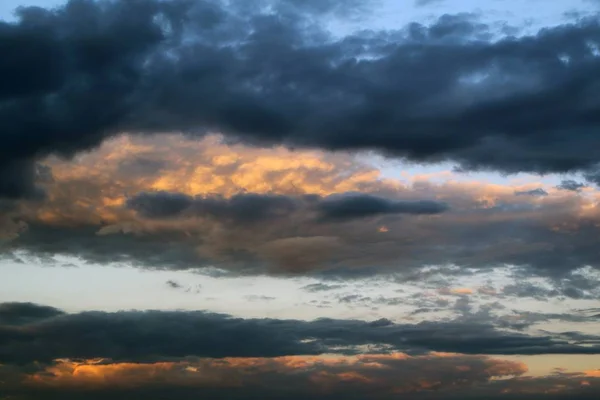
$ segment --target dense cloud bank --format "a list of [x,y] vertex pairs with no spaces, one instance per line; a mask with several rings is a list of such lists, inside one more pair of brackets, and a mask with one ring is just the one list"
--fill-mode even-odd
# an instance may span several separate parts
[[599,192],[590,187],[568,190],[534,182],[518,186],[452,178],[437,183],[426,176],[413,176],[406,180],[384,178],[379,171],[349,155],[312,151],[291,151],[284,148],[263,149],[239,145],[224,145],[214,135],[199,141],[178,135],[123,136],[105,142],[101,147],[70,162],[48,158],[39,169],[47,199],[0,203],[0,251],[5,256],[26,255],[43,257],[49,264],[56,253],[96,263],[126,263],[146,268],[177,269],[219,268],[234,274],[313,274],[350,277],[383,273],[410,276],[424,266],[458,266],[466,274],[469,268],[484,269],[514,265],[525,273],[562,280],[560,292],[578,298],[593,298],[598,277],[578,275],[577,271],[588,266],[597,271],[600,262],[597,250],[600,231]]
[[[447,15],[427,26],[412,24],[394,31],[357,32],[340,38],[324,31],[325,22],[342,17],[361,18],[376,7],[371,2],[266,0],[252,7],[235,2],[180,0],[93,1],[73,0],[53,9],[21,8],[15,22],[0,22],[0,47],[14,56],[0,59],[0,218],[0,253],[21,252],[46,257],[62,254],[102,263],[122,262],[150,268],[177,269],[215,267],[241,274],[313,274],[359,276],[381,271],[406,274],[428,265],[454,265],[474,269],[514,265],[536,275],[572,280],[573,270],[600,265],[596,249],[600,217],[595,193],[585,184],[568,178],[556,188],[441,185],[421,181],[408,185],[380,180],[377,172],[353,160],[346,150],[370,150],[423,162],[450,160],[469,170],[484,168],[507,172],[582,172],[587,181],[596,182],[598,110],[593,91],[598,79],[600,28],[596,18],[582,19],[526,37],[496,38],[491,29],[471,15]],[[571,298],[595,295],[581,286],[569,291]],[[208,133],[220,132],[227,146]],[[60,162],[54,156],[77,157]]]
[[291,213],[303,207],[311,209],[316,213],[318,218],[325,220],[349,220],[391,214],[434,215],[448,210],[448,205],[442,202],[428,200],[414,201],[393,200],[362,193],[349,193],[322,198],[313,195],[295,199],[287,196],[279,195],[238,194],[228,198],[217,196],[193,197],[180,193],[160,192],[145,192],[137,194],[127,201],[127,206],[147,218],[158,218],[204,216],[230,223],[240,225],[248,223],[263,223],[276,218],[288,218]]
[[278,399],[282,398],[297,399],[361,399],[365,397],[384,400],[402,397],[412,399],[578,399],[592,399],[597,392],[600,381],[593,371],[569,373],[558,371],[551,375],[540,377],[526,376],[527,364],[494,357],[436,353],[420,356],[410,356],[402,353],[365,355],[350,357],[304,357],[204,359],[192,357],[150,364],[116,363],[109,360],[59,360],[44,368],[0,369],[0,377],[13,378],[12,382],[0,382],[0,387],[14,399],[37,399],[99,399],[109,397],[119,399],[148,399],[187,398]]
[[368,31],[334,39],[317,21],[351,13],[356,18],[370,9],[367,2],[353,12],[353,3],[334,1],[318,2],[264,1],[254,6],[220,1],[160,0],[72,0],[55,9],[21,8],[16,23],[0,22],[0,49],[11,56],[0,59],[0,195],[11,198],[42,194],[32,185],[38,173],[32,162],[48,153],[69,156],[96,146],[115,133],[182,131],[198,137],[210,131],[223,133],[233,141],[269,146],[276,144],[336,150],[374,149],[387,154],[427,162],[451,160],[468,169],[486,168],[507,172],[549,172],[586,171],[588,179],[595,182],[600,109],[595,98],[600,68],[600,27],[596,16],[541,31],[535,35],[492,40],[491,28],[467,15],[446,15],[428,27],[415,23],[394,31]]
[[405,352],[421,354],[431,351],[472,354],[600,354],[599,338],[594,336],[565,334],[534,336],[501,329],[490,322],[471,320],[421,322],[417,324],[397,324],[385,319],[371,322],[354,320],[319,319],[313,321],[233,318],[227,315],[202,312],[168,311],[86,312],[74,314],[64,314],[48,307],[17,303],[0,306],[0,362],[7,364],[25,364],[35,362],[49,362],[56,359],[89,359],[106,358],[123,362],[153,362],[190,356],[218,358],[229,357],[270,357],[296,355],[314,355],[328,353],[354,354],[363,352],[360,346],[370,345],[370,352]]
[[82,312],[71,315],[51,307],[27,303],[2,303],[0,307],[0,394],[11,399],[101,399],[107,396],[117,399],[218,398],[246,399],[271,398],[359,399],[364,397],[386,400],[402,395],[412,399],[436,400],[441,399],[592,399],[600,388],[599,370],[568,372],[558,369],[546,376],[529,377],[527,363],[488,354],[598,354],[599,337],[569,332],[547,336],[531,336],[503,331],[491,325],[465,320],[429,322],[417,324],[397,324],[385,319],[371,321],[319,319],[313,321],[234,318],[228,315],[185,311]]

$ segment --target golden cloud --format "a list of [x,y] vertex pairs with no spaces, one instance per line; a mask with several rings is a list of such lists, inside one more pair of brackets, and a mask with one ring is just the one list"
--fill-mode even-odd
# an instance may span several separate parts
[[[442,183],[433,183],[420,176],[413,177],[410,184],[384,178],[379,170],[347,154],[335,154],[319,151],[292,151],[282,147],[266,149],[224,144],[219,136],[209,136],[199,142],[180,135],[134,136],[123,135],[105,142],[96,150],[78,155],[75,159],[68,161],[52,158],[42,161],[51,168],[54,179],[43,184],[48,192],[48,201],[30,210],[38,220],[52,224],[74,224],[83,222],[104,223],[116,223],[124,218],[133,219],[132,213],[123,208],[128,197],[143,191],[165,191],[183,193],[191,196],[217,194],[227,197],[238,193],[283,194],[290,195],[307,194],[326,195],[349,192],[391,193],[406,199],[418,199],[424,197],[450,201],[456,206],[471,207],[475,204],[480,208],[488,209],[501,204],[533,204],[558,205],[580,215],[597,214],[596,199],[592,196],[586,197],[549,189],[550,196],[543,198],[515,198],[514,191],[531,189],[531,186],[507,186],[478,182],[464,182],[450,179]],[[513,210],[523,216],[535,214],[535,210]]]
[[122,363],[112,363],[107,360],[90,360],[78,362],[69,360],[59,360],[42,371],[24,376],[23,385],[30,387],[77,388],[96,389],[103,388],[131,388],[158,385],[162,385],[207,388],[274,386],[308,389],[314,393],[346,390],[349,385],[357,390],[374,393],[405,393],[433,389],[446,389],[488,381],[494,377],[515,376],[521,375],[528,370],[525,364],[517,362],[478,356],[432,354],[423,356],[412,356],[399,353],[352,356],[295,356],[271,358],[186,359],[177,361],[148,364]]
[[[404,181],[385,178],[378,169],[349,154],[302,150],[294,151],[280,147],[264,149],[222,143],[219,136],[209,136],[200,141],[173,134],[150,136],[120,136],[105,142],[95,150],[77,155],[72,161],[50,158],[43,161],[52,171],[53,179],[42,182],[49,196],[42,202],[19,202],[9,216],[0,219],[0,238],[14,241],[13,247],[19,249],[19,240],[29,226],[72,232],[77,238],[83,234],[77,229],[95,232],[97,239],[89,238],[85,245],[72,246],[68,243],[33,245],[35,251],[72,254],[94,261],[108,258],[106,248],[95,250],[93,245],[114,235],[127,235],[135,239],[156,238],[145,250],[131,248],[142,240],[115,251],[132,259],[152,251],[158,241],[166,245],[167,241],[189,248],[186,267],[211,265],[232,269],[260,266],[261,271],[306,272],[314,269],[375,267],[404,268],[451,263],[481,266],[523,262],[528,264],[564,246],[565,261],[573,260],[572,253],[583,259],[569,268],[580,267],[595,256],[585,250],[593,248],[588,242],[593,235],[581,233],[587,230],[600,228],[599,196],[594,192],[575,193],[544,187],[547,196],[516,196],[515,192],[533,190],[541,185],[503,185],[453,179],[451,174],[443,174],[444,182],[429,181],[430,177],[416,176]],[[191,196],[220,196],[226,199],[241,193],[283,195],[296,199],[306,195],[324,196],[352,192],[366,193],[404,201],[433,200],[449,204],[450,211],[435,215],[390,215],[359,219],[342,223],[320,222],[307,210],[295,210],[274,221],[250,226],[227,224],[217,218],[191,214],[176,218],[149,218],[126,207],[127,201],[140,192],[166,191]],[[138,265],[161,258],[149,255],[140,259]],[[157,266],[180,262],[159,260]],[[550,265],[546,260],[540,260],[540,265]],[[58,240],[60,233],[50,238]]]

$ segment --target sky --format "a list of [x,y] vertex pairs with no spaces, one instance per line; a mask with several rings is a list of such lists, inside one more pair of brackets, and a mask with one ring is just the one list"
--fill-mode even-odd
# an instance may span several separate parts
[[0,179],[0,400],[51,399],[355,399],[596,399],[600,397],[600,174],[599,139],[600,3],[593,0],[258,0],[251,2],[216,0],[5,0],[0,3]]

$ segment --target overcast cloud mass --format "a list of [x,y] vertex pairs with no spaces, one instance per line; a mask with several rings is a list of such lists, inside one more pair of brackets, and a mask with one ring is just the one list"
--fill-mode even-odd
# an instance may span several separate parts
[[13,15],[0,15],[0,400],[59,399],[241,399],[590,400],[600,398],[600,135],[600,10],[597,1],[577,1],[365,0],[9,0]]
[[200,137],[213,130],[227,135],[231,140],[260,145],[284,144],[290,146],[342,150],[375,149],[389,155],[427,162],[449,160],[458,162],[464,168],[482,168],[507,172],[561,172],[586,171],[593,182],[598,158],[595,151],[598,108],[594,95],[598,80],[600,28],[596,17],[584,18],[528,36],[495,39],[491,27],[469,14],[444,15],[430,25],[412,23],[393,32],[360,31],[341,38],[332,37],[316,20],[355,8],[351,2],[328,0],[323,2],[263,1],[252,7],[221,1],[94,1],[76,0],[54,9],[20,8],[18,22],[1,24],[0,32],[3,49],[11,54],[0,64],[0,119],[2,147],[1,192],[6,197],[35,195],[33,160],[51,154],[70,156],[95,146],[118,132],[184,132]]

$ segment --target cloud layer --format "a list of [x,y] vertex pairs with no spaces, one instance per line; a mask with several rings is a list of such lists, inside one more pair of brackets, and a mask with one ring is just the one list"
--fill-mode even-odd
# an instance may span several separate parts
[[84,312],[76,314],[65,314],[48,307],[25,304],[4,304],[0,310],[3,322],[0,326],[0,354],[4,363],[14,364],[45,363],[58,359],[83,359],[108,358],[120,362],[152,362],[189,356],[219,358],[230,357],[270,357],[296,355],[315,355],[329,353],[354,354],[363,352],[362,346],[370,346],[373,352],[388,351],[422,353],[433,351],[472,354],[600,354],[599,338],[594,336],[563,334],[535,336],[502,329],[487,321],[467,320],[422,322],[415,324],[397,324],[385,319],[372,322],[353,320],[320,319],[312,321],[234,318],[228,315],[199,312],[174,311]]
[[395,201],[373,195],[358,193],[350,193],[322,198],[315,195],[297,199],[280,195],[237,194],[229,198],[218,196],[193,197],[180,193],[160,191],[139,193],[127,200],[127,207],[134,210],[146,218],[193,217],[208,217],[226,223],[241,225],[248,223],[264,223],[274,219],[289,218],[291,213],[301,208],[312,209],[322,220],[350,220],[392,214],[432,215],[448,211],[448,206],[442,202],[430,201]]
[[[101,293],[116,293],[113,279],[134,279],[140,273],[124,266],[156,271],[118,288],[132,298],[107,302],[98,291],[76,305],[81,311],[105,303],[105,310],[72,312],[34,303],[4,302],[10,295],[23,300],[21,287],[0,296],[0,400],[62,399],[343,399],[488,400],[598,399],[600,370],[576,365],[574,360],[598,361],[600,348],[595,301],[600,299],[600,159],[598,152],[600,61],[600,24],[597,14],[564,16],[563,23],[524,36],[518,28],[485,23],[479,14],[441,15],[422,24],[341,32],[334,28],[352,21],[357,27],[379,8],[378,1],[344,0],[69,0],[54,8],[22,7],[13,22],[0,21],[0,141],[0,266],[26,283],[30,261],[47,266],[90,263],[86,268],[111,265]],[[65,292],[75,275],[88,282],[84,267],[55,286],[36,276],[36,302],[55,295],[64,306],[77,295]],[[154,310],[109,311],[161,295],[171,296]],[[454,170],[419,175],[425,163]],[[436,1],[413,1],[424,13],[434,9]],[[166,310],[174,304],[186,304],[190,310]]]
[[[201,395],[205,398],[266,398],[311,396],[318,399],[357,398],[371,397],[385,399],[408,395],[415,399],[468,398],[502,398],[523,395],[530,399],[545,399],[547,394],[559,394],[582,400],[599,388],[597,371],[570,373],[558,372],[551,376],[534,378],[525,375],[529,368],[522,362],[481,355],[488,353],[540,353],[593,351],[592,347],[569,345],[547,337],[530,337],[467,324],[438,322],[413,325],[399,325],[383,320],[371,322],[335,320],[318,320],[307,322],[289,320],[245,319],[201,312],[182,312],[134,311],[114,313],[85,312],[77,314],[67,314],[47,306],[18,303],[0,304],[0,344],[0,388],[3,394],[13,395],[18,399],[62,397],[75,399],[103,397],[156,399],[171,396],[182,398]],[[418,354],[407,354],[396,350],[403,347],[424,350]],[[431,352],[435,348],[468,351],[474,355],[455,352]],[[363,346],[358,355],[342,355],[338,353],[353,353],[353,346]],[[363,352],[366,344],[371,351]]]
[[463,268],[487,269],[510,264],[542,276],[565,279],[576,270],[587,266],[597,270],[599,263],[596,250],[600,218],[597,191],[591,188],[570,191],[538,184],[502,185],[448,178],[438,183],[426,176],[412,176],[407,180],[383,178],[380,171],[350,155],[313,151],[289,151],[284,148],[264,149],[222,143],[213,135],[199,142],[179,135],[164,135],[140,138],[123,136],[104,143],[102,147],[68,162],[52,158],[44,159],[45,178],[38,181],[47,192],[47,199],[6,203],[6,211],[0,221],[4,253],[25,251],[38,256],[73,255],[95,263],[125,262],[148,268],[187,269],[217,267],[236,273],[366,275],[375,273],[410,274],[425,266],[456,265]]
[[[552,172],[587,171],[592,181],[598,158],[595,151],[598,108],[593,89],[598,85],[600,29],[596,18],[583,19],[525,37],[494,38],[491,28],[468,15],[445,15],[429,26],[413,23],[395,31],[358,32],[341,38],[332,36],[319,21],[349,13],[352,3],[333,1],[306,6],[296,1],[263,2],[252,8],[219,1],[104,1],[72,0],[55,9],[21,8],[16,23],[0,23],[0,45],[13,55],[0,62],[0,189],[3,197],[39,196],[33,184],[36,172],[31,160],[51,154],[69,156],[96,146],[117,133],[185,132],[198,138],[210,131],[226,134],[230,140],[268,146],[279,144],[335,150],[374,149],[387,154],[427,162],[452,160],[467,168],[485,168],[508,172]],[[368,13],[368,4],[358,9]]]

